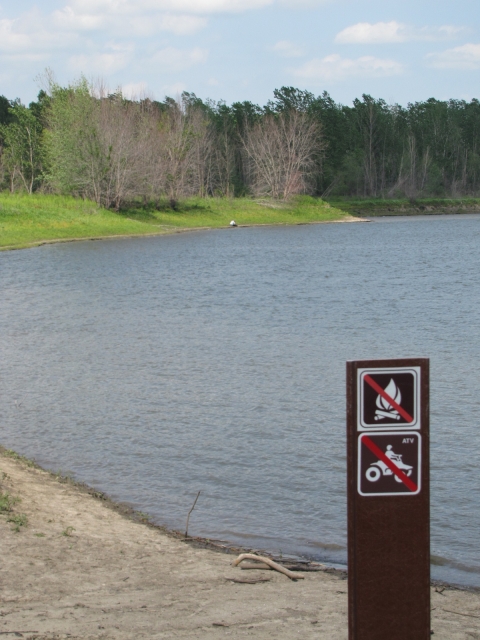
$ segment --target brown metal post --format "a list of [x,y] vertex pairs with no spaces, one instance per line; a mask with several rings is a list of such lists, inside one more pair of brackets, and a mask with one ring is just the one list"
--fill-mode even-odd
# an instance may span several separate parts
[[348,540],[349,640],[427,640],[430,635],[429,427],[429,360],[425,358],[411,359],[347,362],[347,460]]

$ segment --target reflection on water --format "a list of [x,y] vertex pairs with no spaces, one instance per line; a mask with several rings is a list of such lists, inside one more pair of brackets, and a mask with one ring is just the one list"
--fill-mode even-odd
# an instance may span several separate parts
[[2,442],[50,468],[63,470],[154,516],[157,522],[182,530],[197,491],[203,490],[189,523],[190,534],[226,539],[251,547],[296,552],[339,563],[346,559],[345,440],[345,361],[349,359],[426,356],[431,358],[432,502],[432,552],[443,560],[432,568],[436,577],[480,586],[479,566],[477,543],[480,520],[480,477],[477,461],[480,450],[478,430],[480,337],[480,217],[445,218],[391,218],[370,223],[220,230],[164,237],[57,245],[0,254],[2,372],[0,377]]

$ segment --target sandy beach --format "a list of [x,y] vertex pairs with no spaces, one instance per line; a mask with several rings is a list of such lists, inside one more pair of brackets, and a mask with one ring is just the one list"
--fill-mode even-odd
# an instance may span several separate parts
[[[236,555],[199,548],[155,527],[136,521],[100,495],[18,460],[2,455],[0,459],[1,491],[20,499],[10,512],[3,512],[0,517],[1,557],[0,635],[38,640],[81,639],[199,638],[203,639],[232,638],[319,639],[347,639],[347,584],[344,573],[304,572],[304,579],[295,581],[274,571],[241,569],[231,564]],[[480,594],[449,587],[432,586],[432,628],[435,638],[446,640],[480,638]],[[18,525],[22,514],[26,515],[28,523]]]

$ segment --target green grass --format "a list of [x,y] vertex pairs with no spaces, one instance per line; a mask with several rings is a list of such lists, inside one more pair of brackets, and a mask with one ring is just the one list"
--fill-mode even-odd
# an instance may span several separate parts
[[6,449],[4,449],[1,453],[6,457],[19,461],[23,463],[28,467],[32,467],[36,466],[34,461],[21,455],[16,452],[12,450]]
[[20,527],[26,527],[28,523],[28,519],[26,514],[14,513],[13,510],[14,505],[21,501],[20,499],[9,494],[0,491],[0,514],[7,514],[6,522],[13,524],[12,530],[16,532],[20,532]]
[[0,492],[0,513],[11,512],[13,507],[20,500],[16,497],[14,497],[7,493]]
[[21,527],[26,527],[28,523],[28,519],[26,514],[13,514],[7,517],[7,522],[13,524],[12,531],[19,532]]
[[324,221],[332,221],[345,218],[345,213],[320,200],[306,196],[301,196],[286,202],[263,199],[256,200],[245,198],[191,198],[180,204],[175,211],[166,204],[158,210],[148,209],[131,209],[125,213],[129,218],[147,221],[155,220],[159,224],[168,229],[212,227],[226,227],[233,219],[238,225],[275,224],[301,224]]
[[92,202],[63,196],[41,195],[0,194],[0,249],[19,248],[54,240],[66,240],[117,235],[132,235],[155,232],[155,228],[99,208]]
[[118,236],[130,236],[167,233],[182,229],[227,227],[232,219],[239,225],[274,224],[301,224],[348,219],[348,214],[318,199],[307,197],[298,197],[287,203],[265,200],[210,198],[192,198],[180,203],[175,211],[166,204],[159,207],[132,208],[118,213],[97,207],[93,202],[64,196],[35,194],[31,196],[20,194],[0,193],[0,249],[11,249],[38,245],[46,242]]

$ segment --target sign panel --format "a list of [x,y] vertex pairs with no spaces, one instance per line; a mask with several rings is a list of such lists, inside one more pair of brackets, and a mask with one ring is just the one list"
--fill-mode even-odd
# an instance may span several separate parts
[[354,361],[347,363],[347,470],[348,540],[349,640],[426,640],[430,638],[429,424],[429,361],[425,358]]
[[420,367],[400,367],[396,368],[387,367],[383,368],[359,368],[357,373],[358,377],[358,430],[387,429],[420,429],[420,418],[419,414],[421,373]]
[[421,437],[419,433],[406,431],[405,432],[369,433],[362,433],[358,439],[358,493],[363,496],[408,496],[417,495],[421,489]]

